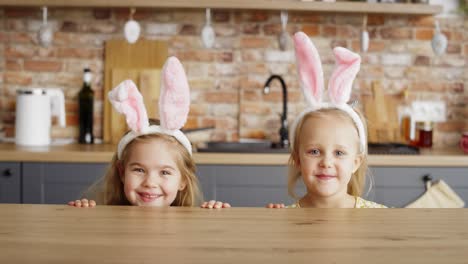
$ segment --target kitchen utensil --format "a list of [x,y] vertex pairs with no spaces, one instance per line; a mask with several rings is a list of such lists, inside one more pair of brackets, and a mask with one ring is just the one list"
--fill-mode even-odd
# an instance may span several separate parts
[[202,30],[201,36],[205,48],[209,48],[213,47],[215,39],[215,34],[214,30],[211,25],[211,10],[212,9],[208,8],[206,10],[206,23]]
[[397,111],[398,100],[395,96],[389,95],[385,95],[379,81],[374,81],[372,84],[372,96],[367,96],[363,95],[362,98],[365,114],[368,121],[368,141],[374,143],[397,143],[402,142]]
[[127,41],[131,44],[135,43],[138,39],[140,34],[141,28],[139,23],[132,19],[135,12],[135,8],[131,8],[129,20],[125,23],[124,30],[124,35]]
[[433,50],[436,55],[441,55],[445,53],[447,46],[448,43],[447,38],[444,34],[441,33],[438,21],[435,21],[435,32],[431,42],[431,45]]
[[363,52],[367,52],[369,45],[369,34],[367,30],[367,15],[364,15],[363,19],[363,23],[362,28],[360,41],[361,47],[361,51]]
[[[143,97],[148,115],[149,118],[159,119],[159,114],[154,110],[158,109],[159,94],[160,88],[160,81],[161,69],[124,69],[114,68],[112,71],[112,87],[116,86],[123,81],[130,78],[138,87]],[[110,113],[110,136],[109,143],[117,144],[122,136],[128,129],[124,116],[114,111]]]
[[[122,39],[108,40],[105,47],[105,62],[104,97],[103,140],[106,143],[111,142],[112,134],[117,135],[113,132],[112,125],[113,123],[118,124],[112,117],[115,113],[107,99],[107,93],[114,87],[112,81],[113,69],[139,70],[151,68],[152,69],[161,69],[168,56],[168,45],[166,41],[156,40],[149,40],[141,39],[137,42],[133,44],[129,44],[126,40]],[[117,114],[116,116],[121,119],[120,121],[125,123],[122,116]],[[140,80],[136,79],[132,79],[138,84]],[[133,78],[138,78],[138,73]],[[152,113],[150,110],[148,113]]]
[[47,47],[52,43],[53,39],[53,31],[51,26],[47,22],[47,7],[42,7],[43,15],[43,22],[39,29],[38,34],[38,41],[41,46],[46,47]]
[[16,104],[15,141],[17,145],[32,146],[46,146],[50,144],[50,133],[52,116],[58,116],[59,125],[65,128],[65,110],[64,95],[61,89],[51,89],[34,88],[30,89],[21,89],[17,91]]
[[282,29],[280,34],[278,37],[279,44],[280,50],[284,50],[283,51],[288,49],[290,41],[290,37],[288,32],[287,31],[288,12],[286,11],[281,11],[280,16],[281,23]]

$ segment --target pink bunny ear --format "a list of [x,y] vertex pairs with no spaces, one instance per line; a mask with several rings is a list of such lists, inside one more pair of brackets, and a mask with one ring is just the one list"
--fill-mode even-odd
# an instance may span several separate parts
[[126,116],[126,121],[131,130],[138,132],[141,132],[149,126],[148,116],[144,105],[142,96],[138,90],[135,84],[130,80],[125,80],[112,90],[108,94],[109,100],[117,112],[122,113]]
[[302,86],[302,90],[307,101],[310,105],[314,105],[320,103],[322,99],[322,95],[324,87],[322,64],[321,63],[320,57],[316,48],[306,34],[302,32],[297,32],[294,36],[295,47],[299,76]]
[[167,60],[163,68],[160,100],[159,101],[161,126],[166,129],[173,130],[180,129],[186,122],[189,111],[190,99],[189,87],[186,75],[183,67],[179,60],[175,57],[169,57]]
[[337,66],[330,78],[328,87],[330,100],[336,104],[343,104],[347,102],[350,98],[351,91],[353,82],[360,68],[361,59],[359,55],[350,51],[350,50],[340,47],[336,47],[334,50]]

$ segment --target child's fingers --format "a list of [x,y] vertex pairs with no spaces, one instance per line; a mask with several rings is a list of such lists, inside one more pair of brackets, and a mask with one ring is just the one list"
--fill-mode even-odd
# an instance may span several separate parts
[[90,200],[89,202],[89,206],[91,207],[95,207],[96,206],[96,202],[94,200]]
[[231,205],[228,203],[223,203],[222,207],[225,208],[231,208]]
[[274,208],[274,204],[270,203],[266,205],[266,208]]
[[214,206],[216,203],[216,201],[214,200],[210,200],[208,203],[208,204],[207,208],[211,208],[210,209],[214,208]]
[[223,203],[219,201],[216,201],[214,205],[214,208],[217,209],[222,208],[223,207]]
[[74,206],[75,205],[75,201],[69,201],[68,204],[70,206]]

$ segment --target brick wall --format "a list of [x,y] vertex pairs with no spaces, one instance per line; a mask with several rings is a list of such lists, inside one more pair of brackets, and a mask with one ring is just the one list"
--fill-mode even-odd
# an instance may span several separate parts
[[[281,30],[278,12],[262,11],[213,11],[213,24],[217,37],[214,49],[204,49],[199,35],[204,24],[204,12],[200,10],[164,10],[138,9],[134,17],[143,25],[142,35],[147,38],[168,40],[170,44],[170,54],[177,56],[185,66],[191,87],[192,106],[187,126],[198,127],[215,125],[216,129],[212,136],[213,140],[236,140],[242,137],[265,138],[276,140],[279,127],[279,114],[282,110],[281,89],[278,82],[274,82],[268,95],[262,93],[264,83],[271,74],[283,75],[288,87],[289,117],[290,121],[304,106],[296,74],[293,48],[283,52],[279,50],[277,37]],[[77,134],[77,95],[82,83],[82,69],[88,65],[94,73],[93,88],[96,94],[95,119],[95,136],[102,138],[104,43],[109,39],[122,37],[122,27],[128,17],[128,9],[49,8],[49,21],[55,30],[53,46],[46,48],[37,45],[36,33],[41,23],[41,8],[0,8],[0,114],[7,136],[14,136],[15,91],[19,88],[30,87],[61,87],[66,95],[67,125],[65,129],[53,128],[53,137],[75,138]],[[437,125],[435,131],[436,146],[447,146],[456,145],[462,131],[468,131],[468,92],[465,88],[468,77],[467,65],[468,59],[468,21],[462,17],[438,19],[444,34],[449,38],[448,54],[438,57],[433,54],[429,42],[432,37],[434,18],[430,16],[391,16],[373,15],[368,18],[368,30],[371,38],[369,52],[362,54],[363,60],[362,70],[354,84],[356,98],[361,93],[368,93],[372,80],[381,80],[387,94],[398,94],[408,87],[412,98],[439,99],[446,101],[448,108],[448,121]],[[289,13],[288,30],[291,34],[299,30],[306,32],[313,40],[321,54],[326,80],[334,66],[332,48],[339,45],[355,50],[359,49],[359,35],[362,19],[361,15],[302,13]]]

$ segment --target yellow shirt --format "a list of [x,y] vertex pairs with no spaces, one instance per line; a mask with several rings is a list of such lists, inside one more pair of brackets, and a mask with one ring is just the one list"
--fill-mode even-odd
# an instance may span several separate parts
[[[387,208],[386,206],[370,201],[368,201],[356,196],[355,199],[355,203],[354,208]],[[291,205],[285,207],[288,208],[301,208],[301,207],[298,200],[297,202]]]

